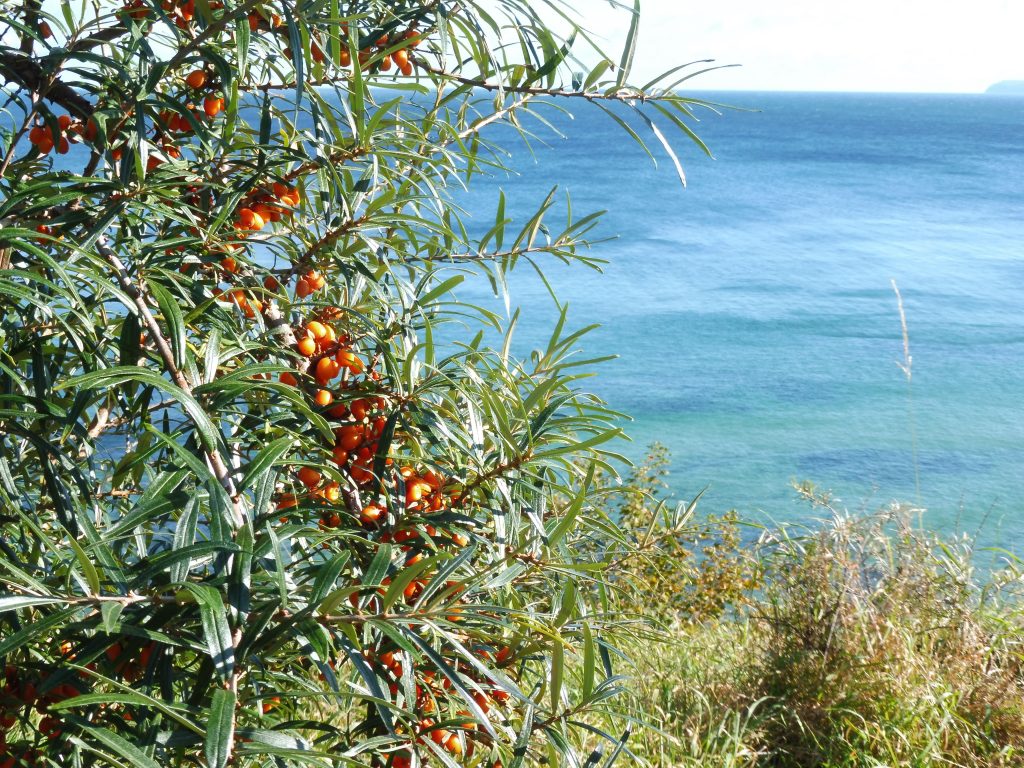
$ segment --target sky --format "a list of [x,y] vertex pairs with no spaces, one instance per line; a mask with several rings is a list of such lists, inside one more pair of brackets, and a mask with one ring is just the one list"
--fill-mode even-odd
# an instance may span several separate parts
[[[934,92],[980,92],[998,80],[1024,79],[1024,0],[860,0],[839,3],[822,0],[701,0],[641,0],[641,24],[632,80],[641,83],[684,61],[711,58],[718,63],[742,66],[704,74],[688,83],[695,89]],[[588,0],[586,11],[589,29],[620,45],[629,16],[600,0]]]

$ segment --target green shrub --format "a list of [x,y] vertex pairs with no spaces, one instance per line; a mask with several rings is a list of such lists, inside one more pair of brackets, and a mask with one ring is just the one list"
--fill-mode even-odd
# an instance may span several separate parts
[[[693,101],[654,83],[643,89],[629,84],[638,15],[624,8],[625,47],[612,58],[596,47],[572,8],[559,3],[342,0],[136,0],[62,4],[1,0],[0,69],[6,84],[0,120],[0,670],[0,765],[83,766],[467,765],[582,764],[597,746],[615,753],[623,720],[610,640],[614,622],[588,588],[605,566],[577,543],[614,528],[595,504],[594,473],[608,464],[617,415],[582,387],[579,333],[568,332],[564,310],[547,347],[528,362],[514,358],[504,343],[516,321],[458,302],[457,285],[469,275],[501,287],[515,265],[552,259],[595,263],[586,253],[597,215],[553,221],[554,192],[513,223],[503,195],[475,221],[494,221],[474,232],[452,195],[482,173],[506,171],[493,134],[526,138],[553,103],[597,105],[621,123],[690,140]],[[445,325],[469,329],[443,345]]]

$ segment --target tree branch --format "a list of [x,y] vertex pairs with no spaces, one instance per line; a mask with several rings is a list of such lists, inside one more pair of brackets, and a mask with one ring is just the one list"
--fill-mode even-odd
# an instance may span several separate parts
[[94,108],[91,102],[66,83],[47,75],[38,61],[20,51],[5,48],[0,50],[0,72],[7,81],[15,84],[42,98],[63,106],[71,114],[84,120],[91,116]]
[[[189,395],[193,387],[175,363],[171,348],[148,306],[142,291],[131,281],[126,267],[116,254],[101,238],[97,243],[97,250],[115,269],[117,280],[121,287],[132,299],[140,318],[145,324],[163,360],[166,369],[177,386]],[[204,453],[215,476],[232,499],[233,523],[238,527],[244,524],[245,516],[245,509],[242,495],[237,491],[228,468],[217,450],[204,449]]]

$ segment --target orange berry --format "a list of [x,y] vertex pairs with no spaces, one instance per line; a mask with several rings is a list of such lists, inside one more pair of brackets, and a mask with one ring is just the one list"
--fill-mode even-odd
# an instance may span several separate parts
[[369,524],[378,522],[383,514],[383,510],[379,506],[371,504],[363,508],[360,514],[360,520],[364,523]]
[[344,349],[338,352],[335,359],[339,365],[347,369],[354,374],[361,372],[363,369],[363,364],[359,357],[350,350]]
[[300,354],[306,357],[309,357],[315,354],[317,345],[315,339],[309,336],[304,336],[298,340],[296,346]]
[[370,404],[366,399],[361,398],[350,402],[349,408],[354,419],[361,421],[366,417],[368,408]]
[[367,461],[362,460],[352,464],[349,470],[350,476],[359,484],[365,484],[371,481],[374,477],[373,473]]
[[272,186],[274,194],[279,200],[291,193],[291,189],[288,185],[281,182],[274,182]]
[[397,66],[404,71],[405,67],[409,66],[409,52],[405,49],[401,49],[392,53],[391,57]]
[[207,74],[201,70],[195,70],[186,76],[185,80],[188,85],[189,86],[194,89],[198,89],[203,87],[207,81]]
[[421,594],[424,586],[422,581],[414,580],[407,585],[403,591],[404,598],[409,601],[413,600]]
[[254,299],[242,308],[247,318],[251,319],[254,318],[257,313],[262,313],[264,306],[262,301]]
[[262,702],[262,713],[267,714],[278,706],[279,706],[281,700],[279,696],[273,696],[266,699]]
[[472,697],[474,701],[485,714],[487,714],[490,708],[490,701],[488,696],[482,692],[477,691],[472,693]]
[[316,487],[319,483],[321,479],[321,474],[310,467],[301,467],[297,474],[299,479],[306,487],[311,488]]
[[42,718],[38,723],[39,732],[51,740],[56,738],[61,734],[60,722],[57,718],[48,715]]
[[385,55],[379,63],[379,67],[381,71],[390,71],[392,64],[392,60],[390,55]]
[[363,428],[359,425],[347,425],[338,429],[338,446],[349,452],[359,447],[363,441]]
[[205,114],[210,118],[214,117],[222,111],[224,107],[224,102],[223,98],[212,95],[208,95],[204,100],[204,104],[203,105]]
[[292,386],[297,386],[298,382],[295,376],[288,372],[282,372],[279,378],[280,382]]
[[339,446],[335,446],[332,452],[332,458],[335,463],[340,466],[344,464],[347,460],[349,455],[348,451]]
[[296,295],[300,298],[304,298],[312,293],[314,289],[307,281],[305,278],[300,278],[296,284]]
[[238,210],[238,217],[236,226],[241,229],[254,230],[262,229],[266,222],[254,209],[245,207]]
[[314,399],[316,404],[321,407],[325,407],[329,405],[333,402],[333,395],[328,389],[321,389],[317,391]]
[[328,382],[337,376],[340,370],[340,365],[335,361],[328,357],[324,357],[319,360],[316,367],[316,371],[315,375],[318,382],[324,383]]
[[325,286],[326,282],[322,275],[315,271],[310,271],[304,276],[307,281],[315,290],[319,290]]
[[452,754],[457,755],[462,755],[464,749],[461,737],[455,733],[449,735],[444,744],[445,749]]
[[317,341],[324,339],[327,335],[327,327],[323,324],[317,321],[312,321],[307,324],[306,328],[313,336]]
[[47,39],[53,36],[52,30],[49,24],[45,21],[41,21],[38,26],[38,30],[40,35],[42,39]]
[[272,220],[276,211],[264,203],[257,203],[252,206],[254,213],[262,219],[264,223],[266,223]]
[[451,736],[451,732],[444,729],[437,728],[430,731],[430,739],[437,744],[443,746]]
[[71,117],[65,114],[58,117],[58,121],[59,128],[63,131],[67,131],[71,125],[72,121]]

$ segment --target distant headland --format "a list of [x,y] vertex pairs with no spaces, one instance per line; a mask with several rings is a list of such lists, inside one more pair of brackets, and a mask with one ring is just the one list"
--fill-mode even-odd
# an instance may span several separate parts
[[990,94],[1007,94],[1024,95],[1024,80],[1006,80],[995,83],[986,89],[985,93]]

